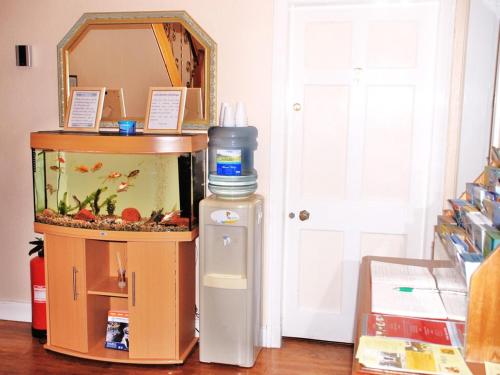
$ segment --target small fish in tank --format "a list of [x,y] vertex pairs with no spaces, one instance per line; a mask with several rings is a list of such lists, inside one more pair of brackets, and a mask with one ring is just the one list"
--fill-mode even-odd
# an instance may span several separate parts
[[82,173],[87,173],[89,172],[89,168],[88,167],[84,165],[80,165],[80,166],[75,167],[75,171]]
[[103,165],[103,163],[101,162],[97,162],[91,169],[92,172],[95,172],[101,169]]
[[47,191],[51,194],[49,195],[55,194],[53,193],[57,190],[50,184],[47,184],[46,187]]
[[127,182],[121,182],[119,186],[118,187],[117,192],[123,192],[127,191],[129,187],[134,186],[132,185]]
[[157,232],[180,231],[190,231],[197,223],[197,205],[204,196],[204,190],[192,188],[197,184],[204,186],[205,173],[204,169],[205,159],[205,152],[177,154],[110,154],[43,150],[33,149],[34,171],[35,221],[46,224],[85,229],[104,230]]
[[128,179],[136,177],[140,172],[141,171],[137,169],[132,171],[127,175],[127,177]]
[[115,172],[117,171],[111,173],[105,178],[105,182],[110,180],[114,180],[122,176],[123,175],[119,172]]

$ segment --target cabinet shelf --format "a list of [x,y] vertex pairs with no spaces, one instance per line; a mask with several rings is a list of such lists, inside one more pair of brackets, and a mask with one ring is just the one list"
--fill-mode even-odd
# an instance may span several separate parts
[[115,297],[124,298],[128,298],[128,291],[127,287],[123,288],[118,287],[118,277],[110,277],[99,281],[89,287],[87,293],[90,295],[98,295]]

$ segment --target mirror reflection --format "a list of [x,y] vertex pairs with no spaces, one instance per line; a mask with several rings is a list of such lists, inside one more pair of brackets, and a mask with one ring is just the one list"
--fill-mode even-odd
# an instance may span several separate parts
[[183,128],[207,128],[215,121],[215,80],[214,75],[215,43],[193,23],[184,22],[190,18],[182,11],[180,19],[169,17],[167,22],[163,22],[157,17],[151,19],[145,18],[128,20],[124,18],[101,20],[87,20],[92,14],[84,15],[60,44],[62,84],[61,91],[64,93],[60,107],[65,112],[71,86],[84,87],[106,87],[107,91],[104,104],[101,126],[108,127],[118,120],[126,118],[140,122],[144,120],[149,87],[188,87],[184,120]]

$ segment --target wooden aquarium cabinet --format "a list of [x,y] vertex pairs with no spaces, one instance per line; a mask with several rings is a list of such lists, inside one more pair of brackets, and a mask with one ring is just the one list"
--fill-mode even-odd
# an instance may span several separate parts
[[[149,241],[145,240],[115,241],[89,239],[84,236],[85,230],[71,229],[74,233],[62,235],[44,225],[35,224],[35,229],[44,231],[45,237],[45,252],[47,291],[47,325],[48,337],[46,349],[79,357],[107,361],[152,364],[182,363],[198,340],[194,337],[195,293],[195,238],[198,231],[192,231],[190,241],[177,241],[173,232],[171,240]],[[129,314],[129,352],[104,348],[108,310],[127,310]],[[118,286],[116,252],[124,260],[127,273],[127,286],[121,290]]]
[[[45,262],[47,297],[47,341],[45,348],[52,351],[83,358],[105,361],[144,364],[182,364],[196,343],[195,330],[195,240],[198,235],[198,229],[195,225],[191,230],[152,232],[85,229],[34,222],[34,230],[45,235]],[[206,149],[206,135],[168,137],[156,136],[130,137],[67,134],[60,132],[41,132],[31,134],[31,147],[35,149],[101,153],[129,152],[137,154],[146,153],[182,153]],[[129,318],[129,352],[105,348],[107,320],[109,310],[127,310]],[[127,282],[124,288],[118,288],[118,257],[126,271]]]

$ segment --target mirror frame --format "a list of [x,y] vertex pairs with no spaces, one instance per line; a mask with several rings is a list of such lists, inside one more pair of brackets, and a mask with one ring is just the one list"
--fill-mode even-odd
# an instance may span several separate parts
[[[95,25],[146,24],[173,22],[182,24],[206,49],[205,72],[206,81],[205,94],[205,116],[203,120],[189,122],[182,125],[182,131],[207,131],[210,126],[216,125],[217,106],[216,83],[216,43],[191,17],[186,11],[162,11],[140,12],[117,12],[95,13],[84,13],[57,45],[58,73],[59,126],[64,128],[64,119],[70,92],[68,67],[70,50],[74,44],[78,43],[80,39],[85,33],[87,26]],[[111,122],[101,122],[100,128],[118,128],[117,123]],[[143,127],[143,123],[138,123],[139,127]]]

